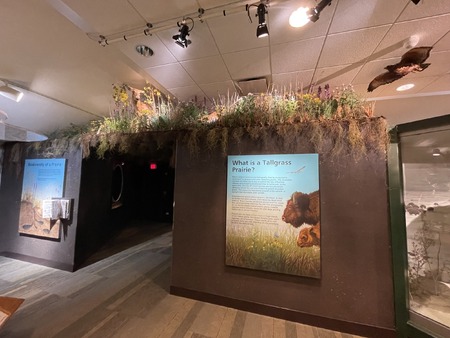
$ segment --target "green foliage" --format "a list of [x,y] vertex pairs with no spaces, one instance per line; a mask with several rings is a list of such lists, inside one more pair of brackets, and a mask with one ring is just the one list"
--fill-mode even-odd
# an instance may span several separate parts
[[[129,134],[153,132],[156,138],[161,136],[157,132],[175,131],[174,138],[182,139],[188,144],[192,154],[198,153],[200,145],[210,150],[218,147],[225,155],[231,139],[238,144],[244,136],[256,140],[262,140],[265,145],[274,133],[283,140],[286,145],[296,140],[299,135],[292,135],[293,129],[288,126],[295,126],[294,131],[308,136],[316,150],[323,150],[327,138],[333,139],[333,151],[351,149],[357,158],[369,150],[384,152],[386,148],[386,123],[371,123],[367,122],[373,115],[373,107],[360,98],[350,86],[337,88],[332,93],[328,86],[318,88],[317,93],[277,92],[240,97],[236,95],[220,96],[209,110],[202,106],[194,103],[178,103],[148,84],[143,90],[137,90],[123,84],[113,86],[113,95],[114,106],[109,116],[92,122],[84,126],[73,126],[53,134],[51,140],[70,140],[70,146],[81,142],[85,157],[88,156],[92,147],[96,148],[98,156],[103,157],[109,151],[132,151],[133,147],[123,142],[130,142]],[[65,147],[66,142],[52,148]],[[115,139],[111,140],[110,134],[115,134]]]

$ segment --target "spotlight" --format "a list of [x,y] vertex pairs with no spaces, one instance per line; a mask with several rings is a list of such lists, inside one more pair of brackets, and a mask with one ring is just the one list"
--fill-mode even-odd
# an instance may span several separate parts
[[306,9],[308,8],[301,7],[292,13],[289,19],[290,25],[294,27],[301,27],[310,21],[315,23],[319,18],[321,12],[326,6],[331,5],[331,0],[322,0],[317,6],[311,9]]
[[15,102],[19,102],[22,98],[23,97],[23,93],[22,92],[11,87],[6,83],[2,81],[0,81],[0,83],[2,83],[4,84],[0,86],[0,95],[1,95],[15,101]]
[[252,20],[250,14],[250,8],[254,6],[255,7],[257,7],[257,12],[255,16],[258,17],[258,25],[256,33],[256,36],[259,38],[268,36],[269,34],[266,21],[265,19],[265,15],[268,14],[266,2],[269,2],[266,0],[261,0],[259,4],[259,5],[254,4],[246,5],[246,9],[249,19],[250,23]]
[[420,1],[421,0],[411,0],[416,6]]
[[260,3],[257,8],[257,13],[259,24],[258,22],[257,32],[256,34],[258,38],[265,37],[269,35],[269,34],[265,18],[265,14],[268,14],[265,3]]
[[[187,36],[189,36],[189,32],[193,29],[194,25],[194,21],[193,19],[188,17],[188,18],[184,19],[181,23],[178,22],[177,24],[179,28],[179,34],[173,36],[173,40],[174,39],[176,44],[177,44],[183,48],[187,48],[190,43],[191,45],[191,40],[187,39]],[[189,27],[186,23],[186,19],[190,19],[192,22],[192,26],[190,29]]]
[[308,23],[310,21],[308,15],[309,8],[303,7],[301,7],[296,10],[290,15],[289,22],[290,26],[295,27],[302,27]]

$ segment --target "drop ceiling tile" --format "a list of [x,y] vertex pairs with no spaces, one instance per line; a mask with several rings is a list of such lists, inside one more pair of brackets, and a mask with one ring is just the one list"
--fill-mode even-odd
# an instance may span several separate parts
[[224,54],[223,56],[224,60],[233,80],[239,80],[270,75],[269,47],[263,47],[234,53]]
[[318,67],[325,67],[334,66],[342,64],[347,64],[363,62],[366,58],[370,56],[382,39],[390,27],[386,25],[373,28],[364,29],[342,33],[333,34],[328,36],[325,42],[323,50],[319,60]]
[[[393,126],[409,122],[416,121],[443,115],[448,115],[448,110],[444,108],[450,106],[450,95],[441,95],[443,96],[405,97],[400,97],[394,100],[380,100],[375,103],[375,112],[376,116],[385,116],[389,126]],[[429,107],[434,105],[436,109],[421,108],[422,107]]]
[[176,22],[182,20],[183,16],[194,14],[196,15],[199,6],[195,0],[165,0],[163,4],[157,0],[129,0],[130,3],[145,20],[154,24],[158,22],[165,21],[170,19],[174,21],[174,27],[176,27]]
[[[154,36],[146,36],[133,39],[117,43],[116,45],[120,50],[124,54],[132,60],[138,65],[143,68],[147,68],[160,65],[168,64],[177,62],[175,58],[160,40],[157,36],[153,35]],[[149,57],[145,57],[139,54],[136,50],[136,46],[141,45],[141,44],[145,45],[151,48],[154,52],[153,56]]]
[[[225,6],[229,4],[231,2],[228,0],[198,0],[198,2],[201,8],[205,9],[207,12],[209,8],[210,9],[221,6]],[[228,5],[227,8],[229,7]]]
[[435,53],[432,49],[432,51],[429,58],[424,63],[430,63],[430,66],[421,72],[413,73],[409,75],[416,77],[435,76],[440,76],[450,71],[450,51],[438,52]]
[[229,99],[236,93],[236,89],[232,80],[228,81],[200,85],[200,87],[207,96],[212,100],[217,102],[225,100],[225,103]]
[[178,61],[194,60],[192,59],[202,58],[219,54],[217,47],[206,23],[198,23],[197,21],[188,38],[192,43],[187,48],[183,48],[176,44],[173,38],[173,35],[178,34],[178,27],[174,27],[174,30],[165,30],[157,33],[158,36],[171,53],[175,56]]
[[362,64],[351,64],[346,66],[339,66],[320,68],[316,69],[313,80],[313,84],[327,84],[327,83],[331,86],[346,85],[350,84],[361,69]]
[[317,38],[289,43],[278,44],[272,46],[271,51],[272,69],[274,74],[281,73],[285,73],[306,70],[315,68],[318,56],[319,56],[324,40],[323,36],[322,38]]
[[205,94],[198,86],[194,85],[193,86],[189,86],[174,88],[170,88],[169,91],[182,102],[189,102],[187,101],[194,102],[200,104],[205,104],[208,100],[208,99]]
[[398,21],[402,21],[433,16],[438,15],[445,13],[450,13],[450,2],[447,0],[436,0],[430,1],[426,0],[422,0],[418,5],[416,5],[410,1],[407,7],[400,17]]
[[173,88],[184,87],[194,85],[194,82],[187,72],[183,68],[180,64],[176,63],[155,67],[147,68],[145,69],[147,73],[163,86],[167,88]]
[[[378,97],[381,92],[376,90],[372,92],[368,92],[367,89],[368,85],[366,84],[357,84],[352,86],[354,91],[358,94],[359,94],[362,99],[373,99],[377,97]],[[332,90],[335,91],[340,87],[332,87]]]
[[185,70],[189,73],[194,81],[198,84],[203,84],[226,81],[231,79],[227,69],[223,61],[221,56],[214,56],[210,57],[199,59],[182,62],[181,64]]
[[[250,23],[246,12],[240,13],[208,19],[207,22],[216,43],[221,53],[228,53],[262,47],[268,46],[269,42],[268,38],[256,38],[257,18],[253,18],[253,23]],[[269,29],[269,34],[273,34],[270,31]]]
[[[419,42],[417,46],[432,46],[449,31],[450,23],[450,14],[437,17],[404,22],[395,24],[390,30],[379,46],[377,48],[376,52],[409,38],[409,37],[414,36],[419,37]],[[400,48],[384,55],[383,57],[392,57],[396,56],[399,57],[406,51],[404,48]]]
[[433,52],[442,51],[449,51],[450,49],[450,30],[442,39],[437,42],[433,49]]
[[334,33],[388,24],[394,22],[406,5],[408,0],[398,1],[387,0],[367,1],[341,0],[338,3],[337,7],[330,29],[330,33]]
[[64,0],[64,3],[68,6],[81,18],[85,21],[100,34],[107,35],[122,32],[131,29],[137,28],[146,24],[145,20],[140,16],[128,2],[121,0],[102,0],[90,1],[68,0]]
[[355,85],[363,84],[367,87],[372,80],[377,76],[388,71],[384,69],[387,65],[395,64],[400,60],[397,58],[391,58],[393,59],[378,60],[372,61],[367,63],[361,68],[359,72],[353,80],[352,82],[354,86]]
[[421,92],[435,92],[450,91],[450,73],[449,73],[439,77],[435,77],[435,81],[432,82],[422,89]]
[[281,2],[270,6],[268,10],[268,25],[270,36],[270,40],[271,44],[277,44],[314,38],[326,35],[332,15],[334,11],[336,2],[332,2],[331,6],[327,6],[322,12],[319,20],[314,23],[311,22],[304,26],[305,27],[296,28],[289,25],[289,18],[293,11],[300,7],[300,6],[313,8],[316,4],[316,1],[311,0],[299,2],[297,0],[293,1]]
[[309,86],[311,82],[313,76],[314,70],[308,70],[306,71],[293,72],[287,73],[273,74],[272,79],[273,89],[278,91],[285,92],[295,92],[300,91],[304,88]]
[[[388,96],[409,95],[416,94],[420,92],[424,88],[431,83],[437,78],[433,77],[427,77],[412,79],[408,75],[400,79],[389,84],[383,85],[377,89],[381,89],[379,96]],[[409,90],[400,92],[395,90],[400,86],[411,83],[415,86]]]

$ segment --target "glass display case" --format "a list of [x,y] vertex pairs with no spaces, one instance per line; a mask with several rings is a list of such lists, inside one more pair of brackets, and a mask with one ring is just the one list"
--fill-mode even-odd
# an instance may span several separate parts
[[400,133],[400,140],[401,168],[403,175],[403,197],[405,216],[408,268],[407,266],[409,303],[409,319],[411,323],[424,328],[440,336],[450,337],[450,126]]

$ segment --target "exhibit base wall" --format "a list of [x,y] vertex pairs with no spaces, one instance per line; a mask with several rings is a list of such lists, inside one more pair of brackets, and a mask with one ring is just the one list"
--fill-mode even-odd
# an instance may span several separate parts
[[40,265],[45,266],[56,269],[72,272],[74,271],[74,265],[45,259],[43,259],[27,255],[10,252],[0,252],[0,256],[2,256],[27,262]]
[[291,321],[341,332],[369,337],[376,337],[393,338],[397,336],[395,330],[388,328],[376,327],[328,318],[300,312],[284,308],[276,307],[270,305],[257,303],[236,299],[229,298],[217,295],[171,286],[170,293],[177,296],[181,296],[201,301],[229,307],[241,310]]

